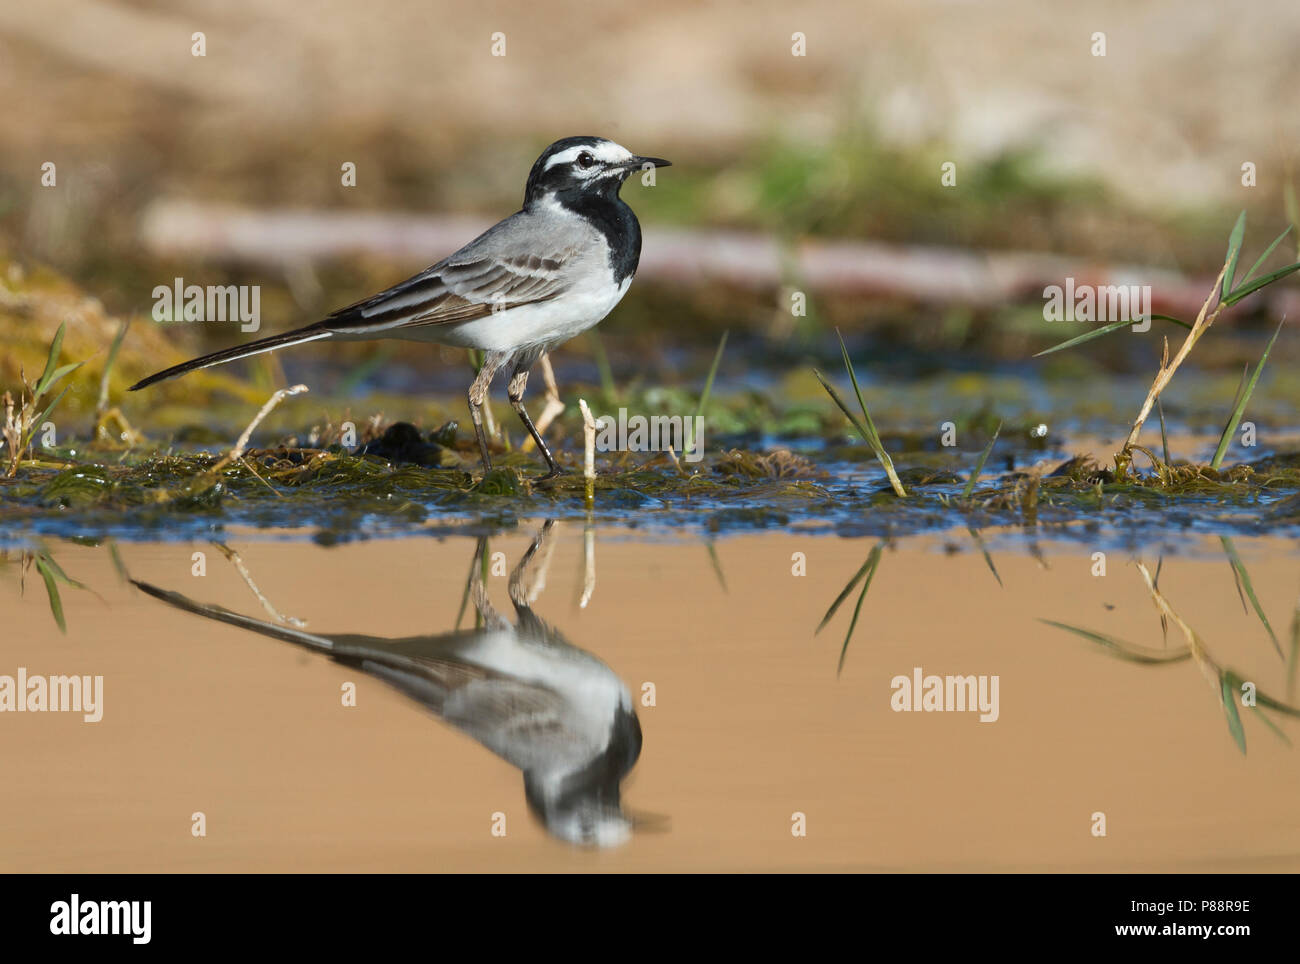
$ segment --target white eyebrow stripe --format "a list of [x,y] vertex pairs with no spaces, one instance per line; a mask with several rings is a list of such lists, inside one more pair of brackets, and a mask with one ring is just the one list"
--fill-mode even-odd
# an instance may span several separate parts
[[561,152],[553,156],[546,165],[545,170],[548,170],[557,165],[571,163],[576,160],[579,154],[583,152],[594,152],[593,148],[586,146],[577,146]]
[[631,159],[632,153],[614,142],[603,142],[595,145],[580,145],[561,152],[555,155],[548,161],[544,170],[548,170],[555,166],[574,162],[582,152],[589,152],[597,159],[607,163],[621,163]]

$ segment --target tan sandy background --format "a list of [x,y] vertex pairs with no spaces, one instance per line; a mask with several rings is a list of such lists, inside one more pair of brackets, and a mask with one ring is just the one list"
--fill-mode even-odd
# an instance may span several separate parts
[[[1082,624],[1147,646],[1162,646],[1158,617],[1134,568],[1112,551],[1106,578],[1092,578],[1088,553],[1047,550],[1045,566],[1022,551],[995,554],[1001,589],[966,536],[915,541],[885,552],[839,679],[835,666],[853,599],[820,636],[812,637],[822,613],[867,555],[865,542],[792,534],[737,537],[716,546],[728,589],[721,588],[703,543],[644,543],[612,531],[598,536],[596,593],[580,611],[581,531],[562,524],[539,614],[612,667],[635,694],[646,680],[657,684],[658,706],[639,710],[646,743],[623,796],[629,807],[670,817],[669,832],[638,835],[625,849],[595,854],[549,839],[526,812],[519,772],[379,683],[278,642],[174,611],[120,585],[103,548],[54,546],[62,568],[103,595],[64,590],[69,635],[56,632],[38,581],[20,598],[12,567],[0,584],[6,631],[0,646],[0,671],[97,673],[106,676],[105,718],[94,726],[57,713],[0,717],[0,749],[13,777],[0,784],[0,869],[21,871],[744,870],[785,868],[1293,871],[1300,867],[1296,754],[1246,714],[1247,757],[1232,743],[1216,696],[1191,663],[1152,669],[1120,662],[1036,621],[1041,617]],[[451,629],[473,547],[471,539],[410,539],[334,547],[232,540],[268,599],[318,630],[404,635]],[[1256,618],[1242,610],[1227,563],[1208,544],[1206,557],[1166,559],[1160,587],[1221,661],[1280,695],[1287,675]],[[888,680],[917,665],[929,672],[1000,675],[1001,719],[984,725],[969,715],[893,713]],[[237,575],[209,545],[209,575],[189,575],[191,545],[126,545],[121,552],[134,576],[254,615],[262,611]],[[1261,601],[1284,639],[1300,576],[1283,543],[1237,540]],[[531,534],[492,541],[514,565]],[[1089,815],[1099,809],[1109,817],[1105,840],[1089,835]],[[340,685],[357,680],[360,706],[341,708]],[[190,814],[207,813],[208,837],[190,837]],[[793,811],[808,814],[808,837],[791,838]],[[490,836],[491,813],[507,813],[508,837]],[[808,576],[791,577],[791,554],[806,553]],[[507,609],[503,579],[494,579],[494,599]]]

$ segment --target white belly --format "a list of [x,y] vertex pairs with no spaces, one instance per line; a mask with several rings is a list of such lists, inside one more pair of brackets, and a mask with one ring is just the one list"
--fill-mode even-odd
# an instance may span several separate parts
[[570,291],[556,300],[507,309],[470,321],[444,325],[426,325],[394,329],[388,337],[490,351],[509,352],[534,346],[553,348],[599,323],[622,299],[633,279],[629,275],[616,289],[612,284],[585,296]]

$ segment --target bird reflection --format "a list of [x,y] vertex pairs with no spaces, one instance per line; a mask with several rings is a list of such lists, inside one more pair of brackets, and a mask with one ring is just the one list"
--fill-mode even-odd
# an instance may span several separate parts
[[436,635],[390,639],[361,635],[324,635],[249,617],[135,580],[136,587],[175,607],[305,647],[377,677],[417,701],[522,771],[527,805],[553,835],[572,843],[601,848],[627,842],[635,823],[620,804],[620,783],[638,760],[643,738],[629,690],[610,668],[589,653],[570,644],[533,611],[525,584],[526,569],[549,535],[553,522],[547,521],[509,578],[509,595],[518,619],[514,625],[497,612],[489,601],[482,573],[487,540],[479,538],[469,580],[469,595],[481,618],[481,627]]

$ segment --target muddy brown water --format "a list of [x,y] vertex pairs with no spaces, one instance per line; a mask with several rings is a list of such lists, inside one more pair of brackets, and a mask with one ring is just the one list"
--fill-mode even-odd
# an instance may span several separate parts
[[[96,592],[62,589],[68,634],[58,633],[34,568],[20,597],[16,565],[0,570],[0,673],[103,675],[102,720],[87,724],[79,713],[0,712],[0,749],[12,778],[0,783],[0,869],[7,871],[884,870],[1300,870],[1300,756],[1244,709],[1247,755],[1233,743],[1218,696],[1191,660],[1155,667],[1121,661],[1039,619],[1078,624],[1152,648],[1164,646],[1158,614],[1130,557],[1112,551],[1103,577],[1085,548],[1047,546],[1040,560],[1021,549],[993,553],[1001,587],[964,531],[905,540],[884,549],[838,678],[836,666],[857,591],[818,636],[814,628],[875,543],[789,533],[742,535],[707,545],[622,531],[558,523],[549,534],[552,555],[539,584],[540,552],[522,585],[535,613],[563,637],[550,645],[598,659],[630,693],[644,742],[621,787],[623,808],[649,817],[624,845],[601,849],[566,844],[528,808],[521,771],[465,731],[369,673],[279,640],[175,608],[122,582],[105,548],[47,542],[61,568]],[[454,629],[476,548],[474,538],[411,538],[327,547],[229,538],[266,603],[317,633],[424,638]],[[1163,561],[1159,587],[1217,660],[1274,695],[1286,695],[1289,671],[1254,612],[1245,610],[1217,539]],[[122,544],[121,557],[135,579],[274,624],[233,564],[210,544]],[[998,676],[997,721],[969,712],[895,712],[891,680],[922,673]],[[1285,540],[1236,540],[1256,593],[1288,656],[1300,558]],[[538,526],[488,540],[486,591],[496,612],[514,621],[506,573],[520,562]],[[577,698],[595,707],[611,693],[604,678]],[[206,576],[193,576],[193,552],[206,552]],[[344,684],[356,684],[356,707],[342,705]],[[203,813],[207,835],[193,836],[193,814]],[[795,814],[805,815],[806,837],[791,834]],[[1106,836],[1093,835],[1096,812],[1105,813]],[[1167,646],[1183,643],[1171,625]]]

